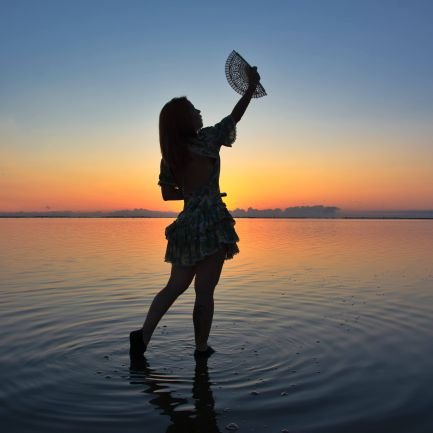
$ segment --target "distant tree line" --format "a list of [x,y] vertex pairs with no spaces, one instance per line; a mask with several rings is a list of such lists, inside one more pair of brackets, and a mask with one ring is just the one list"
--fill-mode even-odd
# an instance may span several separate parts
[[248,218],[335,218],[340,208],[333,206],[329,206],[317,205],[315,206],[303,206],[289,207],[283,210],[279,208],[271,209],[255,209],[250,207],[246,210],[242,209],[236,209],[232,211],[232,216],[239,218],[245,217]]
[[[13,217],[15,218],[24,217],[84,218],[132,218],[136,217],[143,218],[165,218],[176,217],[177,213],[169,211],[156,211],[139,208],[140,209],[127,210],[82,212],[74,211],[56,211],[50,210],[34,212],[0,212],[0,217]],[[317,205],[318,206],[309,206],[289,207],[283,210],[279,208],[271,209],[255,209],[250,206],[247,210],[241,209],[236,209],[231,211],[233,216],[237,218],[335,218],[339,209],[338,207]]]

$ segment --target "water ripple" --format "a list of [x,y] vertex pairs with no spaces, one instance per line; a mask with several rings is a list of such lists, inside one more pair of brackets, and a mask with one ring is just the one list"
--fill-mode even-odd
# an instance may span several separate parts
[[[179,299],[158,327],[143,365],[129,366],[127,335],[142,319],[154,294],[165,284],[167,266],[160,262],[164,247],[158,236],[166,222],[158,220],[72,221],[65,233],[65,221],[50,226],[47,221],[0,222],[6,233],[14,233],[7,239],[9,253],[1,257],[8,266],[0,283],[1,388],[0,393],[2,423],[7,431],[28,432],[139,432],[223,432],[228,424],[235,423],[245,432],[289,431],[298,433],[381,432],[385,431],[427,433],[433,421],[433,353],[431,324],[433,319],[432,258],[433,223],[391,224],[381,222],[313,221],[238,221],[243,253],[227,264],[216,294],[216,311],[210,343],[218,350],[206,363],[193,361],[192,290]],[[401,247],[401,242],[414,253],[412,258]],[[27,244],[19,241],[23,226]],[[272,241],[273,249],[265,248]],[[39,251],[37,258],[30,251]]]

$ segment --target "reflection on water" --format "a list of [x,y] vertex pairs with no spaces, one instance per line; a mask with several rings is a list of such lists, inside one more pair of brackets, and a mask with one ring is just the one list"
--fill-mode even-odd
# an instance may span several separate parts
[[166,387],[169,383],[169,379],[160,373],[150,368],[148,360],[144,357],[142,362],[136,362],[130,365],[130,384],[143,386],[145,393],[149,393],[152,397],[150,401],[160,413],[169,417],[170,423],[165,433],[197,432],[216,433],[221,433],[217,425],[215,407],[215,403],[212,392],[207,363],[208,359],[197,359],[195,369],[191,394],[194,405],[189,407],[187,398],[175,397],[171,391]]
[[216,309],[210,344],[218,350],[205,365],[194,363],[192,312],[195,291],[187,291],[164,317],[147,352],[147,364],[130,369],[128,355],[128,334],[141,322],[154,295],[166,282],[170,265],[164,263],[164,228],[171,220],[151,219],[0,219],[0,411],[3,430],[17,432],[153,432],[223,432],[230,423],[237,423],[240,432],[271,432],[286,429],[293,433],[384,433],[429,433],[433,420],[433,289],[433,221],[261,220],[237,220],[241,254],[226,263],[216,294]]

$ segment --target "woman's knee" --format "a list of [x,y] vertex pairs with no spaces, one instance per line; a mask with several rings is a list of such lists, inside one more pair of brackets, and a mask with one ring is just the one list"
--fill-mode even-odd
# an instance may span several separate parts
[[196,294],[196,298],[213,298],[214,292],[217,284],[213,282],[203,280],[203,279],[200,280],[196,278],[194,286],[195,294]]
[[209,292],[205,291],[201,292],[196,290],[196,292],[195,305],[198,307],[202,306],[203,308],[207,308],[213,306],[214,302],[214,300],[213,291]]

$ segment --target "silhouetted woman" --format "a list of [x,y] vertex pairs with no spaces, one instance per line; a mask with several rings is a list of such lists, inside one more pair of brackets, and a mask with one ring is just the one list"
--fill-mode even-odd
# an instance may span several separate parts
[[203,128],[200,112],[186,97],[174,98],[163,107],[159,120],[159,134],[162,157],[160,170],[159,183],[164,200],[184,200],[184,208],[175,221],[166,228],[167,248],[164,260],[172,264],[170,277],[168,283],[154,298],[142,328],[130,333],[130,355],[132,359],[142,357],[159,321],[173,303],[189,286],[195,277],[194,285],[196,296],[193,315],[196,348],[194,353],[195,357],[210,356],[215,351],[207,344],[212,323],[214,308],[213,294],[219,279],[225,259],[229,259],[239,252],[237,245],[238,237],[234,228],[235,222],[222,200],[219,185],[220,163],[219,151],[221,146],[231,146],[236,137],[236,124],[242,117],[250,101],[260,79],[256,67],[248,70],[249,86],[234,108],[231,114],[212,127]]

